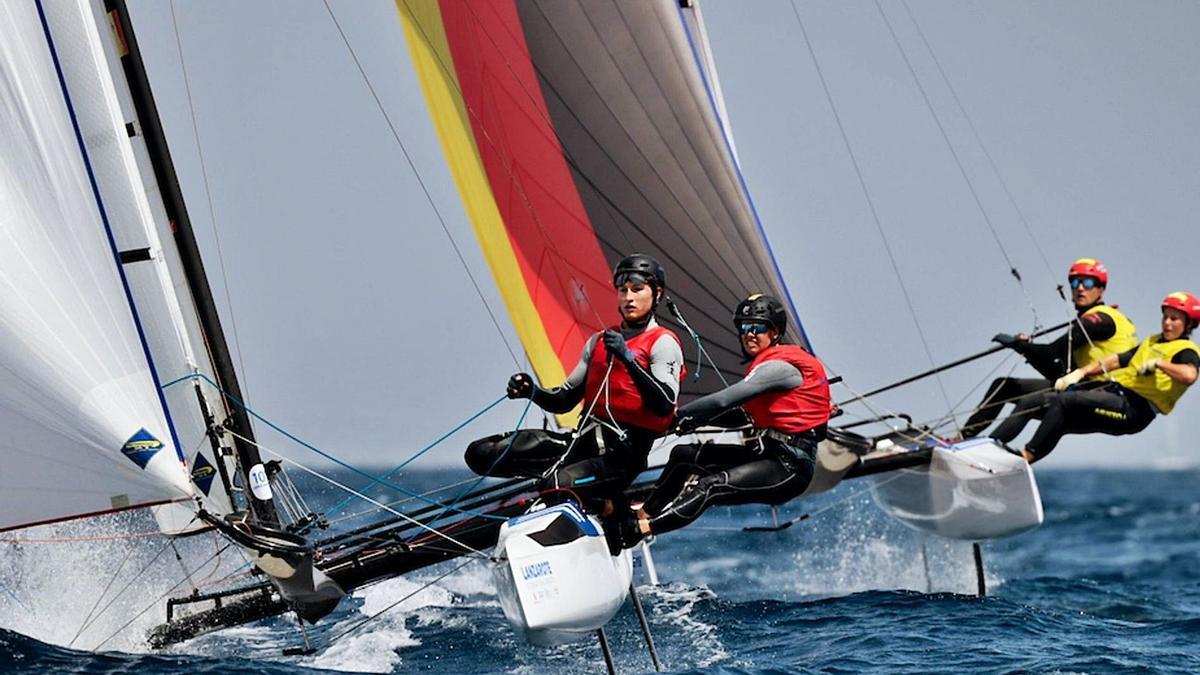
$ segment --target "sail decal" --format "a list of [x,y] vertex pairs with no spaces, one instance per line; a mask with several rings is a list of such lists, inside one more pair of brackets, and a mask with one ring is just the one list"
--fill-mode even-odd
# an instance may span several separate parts
[[[739,173],[715,105],[674,0],[618,0],[607,4],[566,0],[501,0],[486,3],[440,0],[435,4],[397,0],[420,80],[460,190],[496,280],[543,385],[556,386],[562,376],[534,357],[548,345],[563,372],[573,367],[589,334],[618,320],[610,283],[611,267],[623,256],[637,251],[657,257],[667,269],[667,287],[691,325],[705,338],[705,347],[726,379],[741,377],[741,354],[730,318],[732,306],[753,291],[788,297]],[[701,380],[684,384],[684,395],[704,394],[722,385],[706,363]],[[788,332],[793,341],[808,344],[795,325]],[[469,182],[462,165],[473,163]],[[510,300],[518,286],[521,302]],[[441,98],[456,101],[452,111]],[[664,311],[659,321],[673,323]]]
[[[36,6],[60,87],[64,105],[68,113],[98,213],[110,246],[112,257],[142,349],[177,457],[182,467],[186,465],[186,460],[176,432],[146,336],[142,321],[138,313],[128,279],[120,259],[120,254],[87,147],[80,126],[50,27],[47,20],[42,0],[36,0]],[[139,463],[144,470],[147,464]]]

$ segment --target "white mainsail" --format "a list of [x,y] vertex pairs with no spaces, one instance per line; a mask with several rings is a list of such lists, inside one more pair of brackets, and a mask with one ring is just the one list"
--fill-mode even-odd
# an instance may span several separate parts
[[[0,6],[0,157],[0,411],[0,455],[5,463],[0,479],[0,529],[124,508],[183,500],[193,495],[183,456],[194,457],[206,441],[206,427],[194,389],[183,383],[159,393],[159,384],[207,368],[195,355],[204,353],[190,300],[180,303],[170,267],[179,260],[169,239],[159,241],[168,226],[157,194],[151,198],[136,156],[145,150],[132,142],[127,87],[117,84],[116,43],[98,28],[107,25],[100,4],[83,1],[47,4],[7,3]],[[158,512],[163,529],[177,529],[192,524],[191,509]],[[124,265],[124,282],[113,247],[120,251],[145,250],[149,259]],[[228,495],[210,488],[207,509],[228,511]],[[212,466],[211,453],[200,464]]]

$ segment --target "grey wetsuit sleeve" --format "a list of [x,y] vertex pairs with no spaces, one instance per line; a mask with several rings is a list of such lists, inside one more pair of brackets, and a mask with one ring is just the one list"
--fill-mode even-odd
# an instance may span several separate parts
[[569,411],[582,401],[584,394],[584,387],[586,380],[588,363],[598,338],[598,334],[592,336],[585,344],[580,359],[562,385],[548,390],[535,387],[531,398],[535,404],[547,411],[553,413],[564,413]]
[[767,360],[757,366],[743,379],[726,388],[695,400],[681,407],[676,415],[679,420],[689,416],[697,422],[707,421],[726,411],[739,406],[757,396],[767,392],[793,389],[802,385],[804,381],[802,374],[794,365],[781,360]]
[[650,349],[648,371],[635,362],[625,366],[646,407],[656,415],[667,415],[673,411],[678,397],[680,382],[679,377],[683,356],[681,347],[675,339],[668,335],[661,335]]

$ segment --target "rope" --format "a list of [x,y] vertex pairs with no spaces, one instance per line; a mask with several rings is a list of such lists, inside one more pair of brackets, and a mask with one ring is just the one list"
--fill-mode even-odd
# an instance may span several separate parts
[[907,0],[900,1],[946,86],[968,126],[976,142],[983,153],[1003,190],[1039,255],[1051,279],[1057,278],[1023,211],[1019,206],[998,167],[961,100],[914,14]]
[[529,398],[505,448],[492,463],[486,472],[478,478],[467,488],[459,493],[452,501],[447,504],[443,510],[428,522],[432,523],[440,519],[453,507],[483,482],[494,469],[507,455],[515,440],[515,436],[519,431],[533,403],[532,398]]
[[875,0],[874,4],[918,89],[925,104],[972,197],[977,208],[1009,268],[1010,273],[1020,286],[1027,304],[1033,315],[1035,326],[1041,326],[1036,309],[1020,274],[1003,243],[970,177],[929,97],[890,21],[879,0]]
[[[97,612],[96,608],[107,593],[126,563],[132,555],[134,550],[131,546],[120,566],[114,572],[110,580],[85,618],[67,647],[71,647],[81,634],[109,609],[136,580],[137,576],[130,578],[122,588],[114,594],[112,598]],[[160,547],[153,557],[143,567],[149,567],[170,547],[174,545],[173,539],[168,539],[164,545]],[[195,521],[197,516],[194,515],[185,528]],[[181,584],[189,578],[185,576],[176,586]]]
[[[247,406],[240,400],[227,392],[204,373],[197,372],[185,377],[199,379],[206,382],[231,402],[241,408],[247,413],[299,445],[344,468],[361,476],[431,505],[446,506],[443,502],[426,498],[417,493],[390,482],[382,480],[318,448],[294,435]],[[466,510],[454,509],[459,513],[503,520],[498,517]],[[254,440],[241,436],[232,430],[228,430],[230,434],[249,443],[257,445]],[[339,484],[339,486],[351,493],[362,496],[358,492]],[[280,455],[281,458],[294,463],[307,471],[312,471]],[[375,504],[382,506],[379,502],[368,500]],[[315,475],[325,477],[318,473]],[[177,379],[172,384],[181,380]]]
[[[822,87],[866,202],[873,221],[878,232],[920,340],[931,366],[935,365],[931,349],[914,307],[912,300],[883,227],[881,219],[850,141],[844,125],[838,112],[822,69],[796,4],[795,0],[791,0],[791,7]],[[941,377],[937,375],[936,380],[948,410],[951,406],[948,395]]]
[[[385,480],[411,463],[415,460],[441,443],[457,432],[507,399],[507,396],[502,396],[465,420],[432,442],[410,457],[379,477],[374,479],[361,489],[365,491]],[[347,497],[327,511],[335,512],[346,506],[353,501],[353,497]]]
[[439,209],[392,121],[358,57],[328,1],[324,0],[324,5],[375,103],[423,193],[434,214],[481,301],[502,341],[517,367],[521,368],[521,363],[503,330],[497,317],[465,259],[450,230],[443,215]]
[[229,315],[241,373],[242,390],[248,392],[247,373],[243,359],[238,329],[225,266],[209,176],[200,137],[190,85],[175,8],[176,3],[172,0],[170,4],[172,24],[174,32],[191,124],[203,181],[205,195],[210,216],[216,248],[218,264],[227,305],[229,309]]
[[[490,559],[490,556],[443,533],[443,532],[405,514],[389,507],[347,486],[281,454],[261,444],[232,432],[230,433],[236,437],[259,448],[300,469],[336,487],[352,494],[418,527],[443,538],[471,553]],[[503,521],[508,519],[489,514],[459,509],[454,509],[458,512],[480,517]],[[452,505],[446,505],[448,511]]]

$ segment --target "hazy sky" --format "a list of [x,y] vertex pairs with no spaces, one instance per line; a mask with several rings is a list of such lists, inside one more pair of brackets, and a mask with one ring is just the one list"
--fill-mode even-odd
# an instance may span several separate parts
[[[938,364],[984,349],[993,333],[1030,330],[1035,306],[1044,325],[1067,320],[1071,307],[1054,292],[1073,258],[1098,257],[1111,269],[1109,301],[1119,304],[1146,336],[1158,331],[1158,302],[1173,289],[1199,291],[1195,219],[1200,210],[1200,42],[1200,6],[1193,2],[983,2],[908,0],[915,24],[902,1],[705,1],[703,9],[746,182],[817,354],[860,392],[931,367],[917,325]],[[417,170],[410,168],[321,1],[164,3],[138,0],[132,15],[226,329],[243,362],[244,388],[253,407],[303,438],[345,459],[371,464],[395,464],[498,397],[515,364],[505,341],[521,354],[456,194],[412,69],[394,4],[386,0],[331,3]],[[1137,438],[1068,437],[1045,465],[1200,462],[1200,394],[1194,393]],[[990,373],[1034,374],[1016,358],[991,357],[941,380],[954,407],[976,401]],[[513,427],[524,405],[508,401],[429,455],[431,463],[458,463],[469,439]],[[878,406],[931,420],[948,409],[940,387],[931,379],[880,398]],[[1026,301],[883,18],[889,21],[1005,250],[1025,278]],[[880,219],[877,229],[803,38],[799,13]],[[1030,227],[1025,229],[922,41],[920,27]],[[478,295],[450,240],[456,243],[483,292]],[[450,232],[445,233],[419,182],[428,189]],[[489,320],[484,301],[500,314],[502,333]],[[899,279],[885,253],[884,237],[897,260]],[[296,460],[316,459],[301,449],[286,448]],[[180,47],[192,94],[186,93]]]

